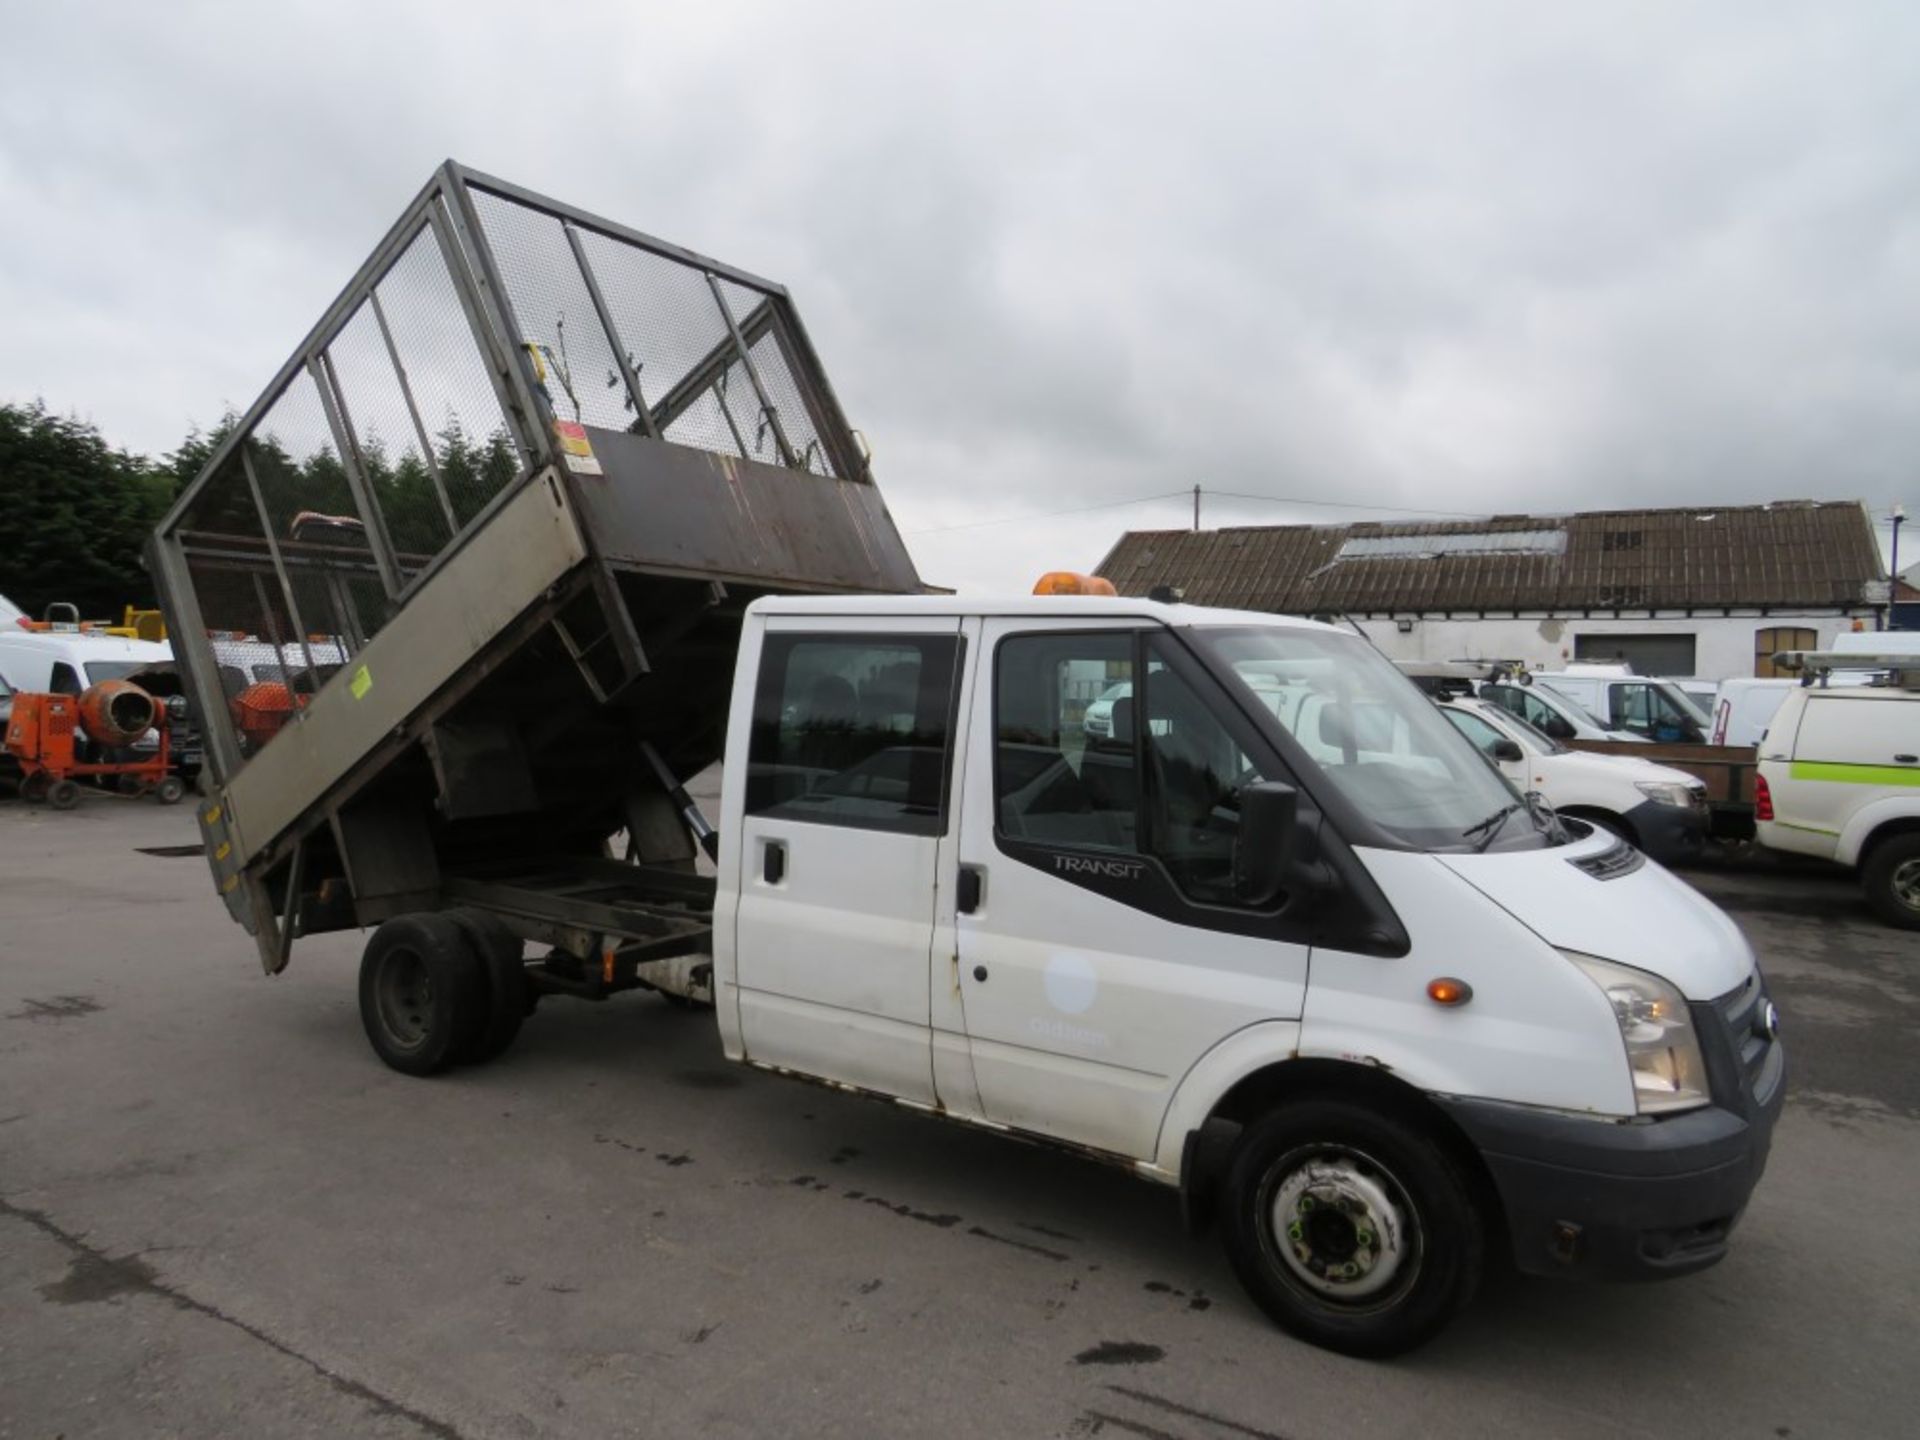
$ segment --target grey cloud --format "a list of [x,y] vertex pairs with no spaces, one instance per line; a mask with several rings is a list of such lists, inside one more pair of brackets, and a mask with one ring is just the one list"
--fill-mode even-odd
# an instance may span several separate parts
[[[1881,505],[1910,493],[1920,437],[1920,19],[1900,5],[1453,4],[925,7],[867,4],[654,10],[608,5],[300,6],[234,14],[211,7],[40,7],[10,21],[25,53],[88,53],[87,67],[44,65],[0,88],[0,289],[0,392],[85,409],[117,440],[155,450],[253,396],[437,160],[448,152],[791,285],[849,413],[873,438],[893,509],[910,531],[1189,486],[1463,510],[1857,495]],[[1036,561],[1091,563],[1125,524],[1179,522],[1180,504],[916,539],[930,576],[973,584],[1024,580]],[[1287,519],[1285,509],[1219,504],[1214,518]]]

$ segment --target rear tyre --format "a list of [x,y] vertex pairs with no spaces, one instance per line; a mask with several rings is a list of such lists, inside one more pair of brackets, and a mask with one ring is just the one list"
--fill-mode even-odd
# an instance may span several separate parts
[[54,781],[46,790],[45,795],[47,803],[57,810],[69,810],[78,805],[80,798],[80,789],[76,782],[69,779]]
[[19,784],[19,792],[22,798],[31,803],[44,802],[52,782],[46,771],[36,771],[23,777]]
[[525,967],[523,942],[498,917],[483,911],[463,909],[449,912],[448,917],[461,927],[480,957],[485,975],[487,1002],[473,1032],[466,1037],[455,1058],[458,1063],[483,1063],[499,1056],[511,1045],[532,1005]]
[[1472,1298],[1484,1267],[1487,1237],[1470,1178],[1457,1160],[1425,1133],[1391,1115],[1352,1102],[1331,1100],[1290,1104],[1247,1127],[1234,1151],[1222,1191],[1222,1230],[1229,1258],[1248,1293],[1284,1330],[1317,1345],[1353,1356],[1382,1357],[1403,1353],[1431,1339]]
[[1880,918],[1895,927],[1920,930],[1920,832],[1893,836],[1876,846],[1862,872],[1862,881],[1868,900]]
[[451,919],[437,914],[413,914],[387,920],[375,932],[364,951],[359,978],[359,999],[363,1026],[375,1051],[388,1066],[408,1075],[431,1076],[454,1062],[460,1041],[475,1034],[486,1016],[488,999],[484,963],[467,933]]
[[185,785],[178,777],[167,776],[160,781],[155,789],[155,797],[161,805],[175,805],[185,796]]

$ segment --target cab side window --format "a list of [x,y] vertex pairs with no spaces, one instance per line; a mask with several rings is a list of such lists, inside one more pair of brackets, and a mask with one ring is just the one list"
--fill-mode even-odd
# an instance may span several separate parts
[[1168,662],[1164,638],[1146,640],[1142,675],[1133,634],[1124,632],[1016,635],[1001,642],[995,658],[995,783],[998,835],[1004,840],[1097,854],[1156,858],[1186,900],[1209,905],[1231,905],[1232,849],[1239,830],[1239,789],[1265,777],[1250,761],[1213,700],[1198,691]]
[[1141,737],[1149,773],[1148,795],[1149,850],[1161,860],[1181,891],[1194,902],[1232,904],[1232,858],[1240,823],[1239,790],[1266,777],[1248,758],[1213,706],[1166,663],[1163,638],[1155,637],[1148,641],[1146,687],[1147,724]]
[[58,662],[53,665],[49,685],[50,694],[80,695],[84,688],[78,674],[72,666],[63,662]]
[[1133,688],[1134,640],[1130,631],[1026,635],[1007,638],[997,649],[995,673],[995,769],[997,828],[1003,836],[1035,843],[1125,853],[1137,850],[1138,794]]
[[775,634],[765,638],[757,684],[747,779],[746,809],[749,814],[925,835],[945,833],[950,785],[951,743],[962,642],[957,635]]
[[1644,683],[1627,683],[1611,686],[1609,692],[1611,713],[1614,723],[1622,728],[1657,741],[1670,742],[1685,741],[1694,728],[1687,717],[1653,685]]

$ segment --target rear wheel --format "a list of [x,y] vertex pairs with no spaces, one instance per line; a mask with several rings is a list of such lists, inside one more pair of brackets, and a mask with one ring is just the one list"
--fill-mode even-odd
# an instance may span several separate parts
[[178,803],[185,795],[185,785],[178,777],[167,776],[161,780],[155,788],[155,797],[161,805],[172,805]]
[[19,785],[19,792],[22,798],[31,803],[39,803],[45,801],[52,782],[50,775],[44,771],[36,771],[23,777]]
[[45,796],[47,803],[57,810],[69,810],[78,805],[80,798],[80,789],[75,781],[68,779],[55,781],[46,789]]
[[1325,1348],[1359,1356],[1388,1357],[1417,1347],[1438,1332],[1472,1297],[1484,1265],[1485,1231],[1469,1178],[1453,1156],[1426,1134],[1392,1115],[1344,1100],[1290,1104],[1248,1127],[1234,1151],[1222,1195],[1222,1226],[1228,1255],[1249,1295],[1285,1330]]
[[432,1075],[458,1059],[457,1049],[474,1035],[485,1018],[488,998],[483,960],[466,932],[452,920],[439,914],[414,914],[387,920],[375,932],[364,951],[359,978],[359,1000],[363,1026],[376,1053],[389,1067],[414,1076]]
[[524,963],[524,943],[496,916],[480,910],[464,909],[450,912],[448,917],[461,927],[480,956],[486,979],[487,1002],[473,1032],[465,1037],[455,1058],[461,1063],[481,1063],[497,1057],[511,1045],[529,1011],[531,995]]
[[1920,930],[1920,832],[1893,836],[1874,848],[1862,872],[1863,885],[1870,903],[1882,919],[1895,927]]

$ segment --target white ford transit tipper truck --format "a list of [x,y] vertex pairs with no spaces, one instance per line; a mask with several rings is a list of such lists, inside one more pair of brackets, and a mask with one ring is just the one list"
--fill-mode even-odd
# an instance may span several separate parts
[[[216,888],[276,974],[303,935],[372,927],[358,973],[363,1028],[385,1063],[416,1076],[500,1054],[540,996],[598,999],[641,986],[712,1004],[729,1058],[1093,1157],[1177,1190],[1194,1221],[1217,1220],[1249,1294],[1295,1335],[1350,1353],[1384,1355],[1419,1344],[1467,1302],[1494,1248],[1537,1274],[1679,1276],[1719,1260],[1762,1170],[1784,1090],[1776,1017],[1750,948],[1729,918],[1613,836],[1552,828],[1365,639],[1309,622],[1095,595],[1055,576],[1047,594],[992,602],[926,594],[784,291],[747,274],[448,163],[162,522],[150,550],[187,688],[205,720],[208,766],[197,811]],[[325,636],[340,665],[288,652],[301,700],[275,728],[237,728],[224,698],[218,644]],[[458,425],[385,474],[354,417],[443,411],[449,335],[474,341]],[[720,814],[701,816],[680,780],[723,761]],[[349,498],[359,525],[306,535],[300,513],[341,514]],[[393,316],[437,315],[425,359]]]

